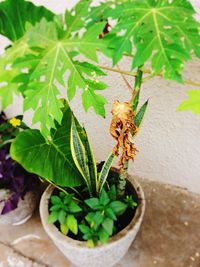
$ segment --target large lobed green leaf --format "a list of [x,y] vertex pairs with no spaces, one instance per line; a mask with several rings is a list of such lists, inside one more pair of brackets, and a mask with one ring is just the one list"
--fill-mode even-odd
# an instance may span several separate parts
[[124,53],[132,55],[136,47],[136,50],[133,61],[133,68],[138,67],[150,60],[153,74],[156,74],[163,71],[164,78],[173,80],[182,81],[181,73],[185,62],[191,58],[191,54],[195,53],[197,57],[200,57],[200,43],[199,24],[194,18],[195,11],[188,0],[157,1],[155,0],[129,0],[125,1],[115,1],[119,3],[123,2],[108,10],[107,11],[105,17],[111,17],[118,20],[118,22],[109,35],[113,38],[109,46],[114,47],[113,62],[115,64],[121,59]]
[[18,75],[19,75],[19,73],[18,69],[14,68],[13,68],[12,64],[13,60],[16,56],[24,56],[29,50],[29,48],[27,44],[24,39],[19,39],[15,44],[15,46],[8,48],[3,56],[0,56],[0,94],[2,106],[3,110],[4,109],[10,104],[13,102],[13,96],[19,94],[18,86],[17,83],[13,82],[13,78]]
[[4,35],[5,36],[9,39],[14,42],[16,41],[24,35],[26,31],[26,24],[29,23],[33,25],[37,22],[38,22],[44,17],[48,20],[53,20],[54,14],[43,6],[36,6],[32,3],[24,0],[5,0],[0,3],[0,34]]
[[[24,110],[34,109],[33,123],[40,122],[42,135],[48,137],[50,129],[55,126],[53,121],[61,122],[62,118],[61,110],[62,106],[60,100],[61,94],[59,84],[67,88],[68,99],[71,100],[75,95],[77,87],[83,90],[82,99],[84,107],[86,111],[92,106],[96,113],[105,117],[105,110],[104,106],[107,102],[105,98],[94,91],[99,90],[104,90],[107,86],[106,84],[97,80],[99,76],[106,74],[93,64],[74,59],[78,52],[91,59],[97,61],[96,50],[96,46],[98,46],[98,36],[102,31],[104,24],[95,25],[80,38],[76,35],[72,38],[66,37],[64,31],[61,33],[55,22],[48,22],[45,18],[27,33],[29,47],[33,50],[24,57],[18,58],[15,63],[15,67],[19,69],[27,69],[29,73],[22,75],[18,75],[15,79],[25,95],[24,106]],[[67,83],[64,78],[67,73]]]
[[[20,133],[12,144],[11,149],[11,154],[12,158],[18,162],[28,171],[36,174],[43,178],[51,181],[59,186],[66,187],[68,186],[71,187],[77,186],[83,183],[84,181],[75,164],[72,157],[70,147],[70,136],[71,120],[72,114],[70,108],[65,108],[63,115],[62,125],[56,125],[56,130],[51,130],[51,140],[47,142],[38,130],[26,130]],[[79,125],[78,129],[82,131]]]

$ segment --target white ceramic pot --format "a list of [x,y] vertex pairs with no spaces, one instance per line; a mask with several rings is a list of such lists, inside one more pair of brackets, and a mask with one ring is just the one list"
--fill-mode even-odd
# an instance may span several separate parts
[[[11,211],[8,213],[0,216],[0,224],[4,224],[19,225],[26,222],[32,215],[35,209],[37,202],[38,196],[37,192],[33,192],[31,191],[26,193],[23,200],[22,201],[21,197],[18,203],[18,207],[15,210]],[[0,201],[2,200],[8,199],[12,194],[13,193],[9,190],[4,189],[0,189]],[[0,202],[0,215],[4,205],[4,204],[3,200],[2,202]]]
[[53,241],[56,246],[72,263],[79,267],[111,267],[123,258],[137,234],[144,216],[145,208],[145,202],[144,195],[143,191],[141,187],[132,177],[129,179],[138,194],[139,202],[135,215],[129,225],[121,231],[112,237],[107,244],[98,246],[94,248],[88,248],[85,241],[78,241],[63,235],[57,228],[54,224],[47,224],[47,220],[49,215],[48,207],[49,209],[49,200],[53,192],[54,187],[50,185],[43,194],[40,204],[40,214],[43,226],[46,232],[50,237]]

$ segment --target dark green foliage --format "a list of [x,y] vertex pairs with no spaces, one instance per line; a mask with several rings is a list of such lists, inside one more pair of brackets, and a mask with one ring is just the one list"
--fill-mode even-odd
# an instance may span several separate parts
[[41,7],[36,6],[32,3],[24,0],[6,0],[0,3],[0,34],[4,35],[5,36],[9,39],[14,42],[16,41],[24,35],[26,31],[26,26],[28,26],[28,23],[32,25],[36,25],[34,24],[39,21],[44,17],[48,20],[53,20],[54,16],[54,14],[50,11],[45,8],[46,7],[40,6]]
[[117,217],[123,214],[127,209],[129,205],[122,200],[117,200],[116,188],[113,185],[108,193],[103,189],[101,193],[99,198],[91,198],[84,201],[90,209],[89,213],[85,216],[85,220],[78,226],[83,235],[83,239],[89,241],[89,245],[95,245],[99,242],[102,244],[106,243],[116,230],[115,223],[117,221]]
[[128,208],[135,209],[138,204],[133,200],[133,196],[126,195],[124,198],[120,199],[117,198],[116,187],[113,185],[107,192],[103,189],[99,197],[86,199],[84,202],[75,200],[73,194],[66,194],[62,192],[57,193],[51,197],[50,209],[50,214],[48,220],[49,223],[56,223],[57,226],[64,235],[72,235],[73,233],[73,238],[87,241],[87,245],[91,247],[108,242],[109,238],[118,231],[117,224],[119,217],[125,213]]

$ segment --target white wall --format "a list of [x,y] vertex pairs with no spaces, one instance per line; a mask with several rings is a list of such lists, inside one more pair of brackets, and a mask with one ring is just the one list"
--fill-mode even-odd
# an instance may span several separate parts
[[[177,112],[176,110],[181,101],[187,97],[186,91],[194,87],[184,86],[174,82],[164,81],[160,78],[155,78],[143,85],[142,92],[142,101],[150,98],[148,111],[141,130],[135,141],[137,147],[139,152],[134,163],[130,164],[130,172],[143,177],[188,188],[189,190],[200,193],[200,115],[196,116],[189,112]],[[94,145],[97,160],[103,160],[112,148],[114,143],[108,132],[110,120],[110,112],[113,100],[117,99],[126,101],[130,98],[130,94],[120,75],[109,72],[105,80],[110,86],[103,94],[108,98],[109,102],[106,107],[107,111],[107,119],[103,119],[98,117],[92,112],[85,114],[81,107],[80,101],[80,94],[73,100],[72,105],[77,115],[87,128],[93,145]],[[33,0],[38,4],[44,4],[55,12],[60,13],[69,5],[69,1],[64,0],[53,0],[49,1],[45,0]],[[200,82],[200,65],[199,61],[194,61],[186,65],[185,74],[185,78]],[[19,100],[13,106],[8,109],[8,113],[11,116],[18,113],[20,109]],[[124,59],[120,66],[123,70],[129,70],[130,60]],[[110,65],[107,59],[101,57],[101,64]],[[0,52],[7,42],[0,39]],[[194,0],[196,5],[200,10],[200,2]],[[29,115],[28,113],[25,120],[29,120]],[[78,1],[70,1],[71,5]]]

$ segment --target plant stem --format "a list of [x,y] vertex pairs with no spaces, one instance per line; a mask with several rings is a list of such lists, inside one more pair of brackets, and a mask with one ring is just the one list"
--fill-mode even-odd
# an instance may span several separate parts
[[[69,193],[61,187],[55,184],[51,181],[49,179],[45,179],[45,180],[56,188],[63,192],[67,195],[69,195]],[[83,202],[81,200],[74,197],[73,198],[73,199],[79,202]]]
[[118,184],[117,189],[118,196],[123,196],[125,192],[126,184],[127,175],[128,171],[128,164],[129,164],[128,160],[126,161],[125,161],[124,165],[120,170],[119,176],[119,180]]
[[[120,169],[119,177],[119,181],[117,189],[118,195],[122,197],[125,193],[126,185],[127,176],[128,172],[128,166],[129,162],[127,159],[124,164]],[[137,73],[135,77],[135,83],[134,88],[132,91],[132,96],[130,102],[130,103],[133,108],[133,103],[135,98],[138,97],[138,102],[139,100],[139,94],[142,82],[142,76],[143,74],[142,67],[139,67],[137,71]]]
[[121,74],[127,75],[130,76],[134,77],[138,74],[135,72],[123,71],[119,69],[115,69],[113,68],[100,65],[97,65],[98,68],[99,66],[99,68],[113,72],[115,72]]
[[[136,72],[124,71],[120,69],[115,69],[113,68],[100,65],[97,65],[99,68],[113,72],[122,74],[133,77],[136,77],[137,73]],[[200,87],[200,82],[195,82],[187,79],[183,81],[185,85],[196,86],[196,87]],[[151,70],[143,69],[142,68],[142,72],[145,74],[151,74]],[[144,78],[143,81],[146,81],[154,77],[155,76],[150,75],[150,76]],[[162,77],[164,76],[160,73],[161,74],[157,74],[157,76]]]

